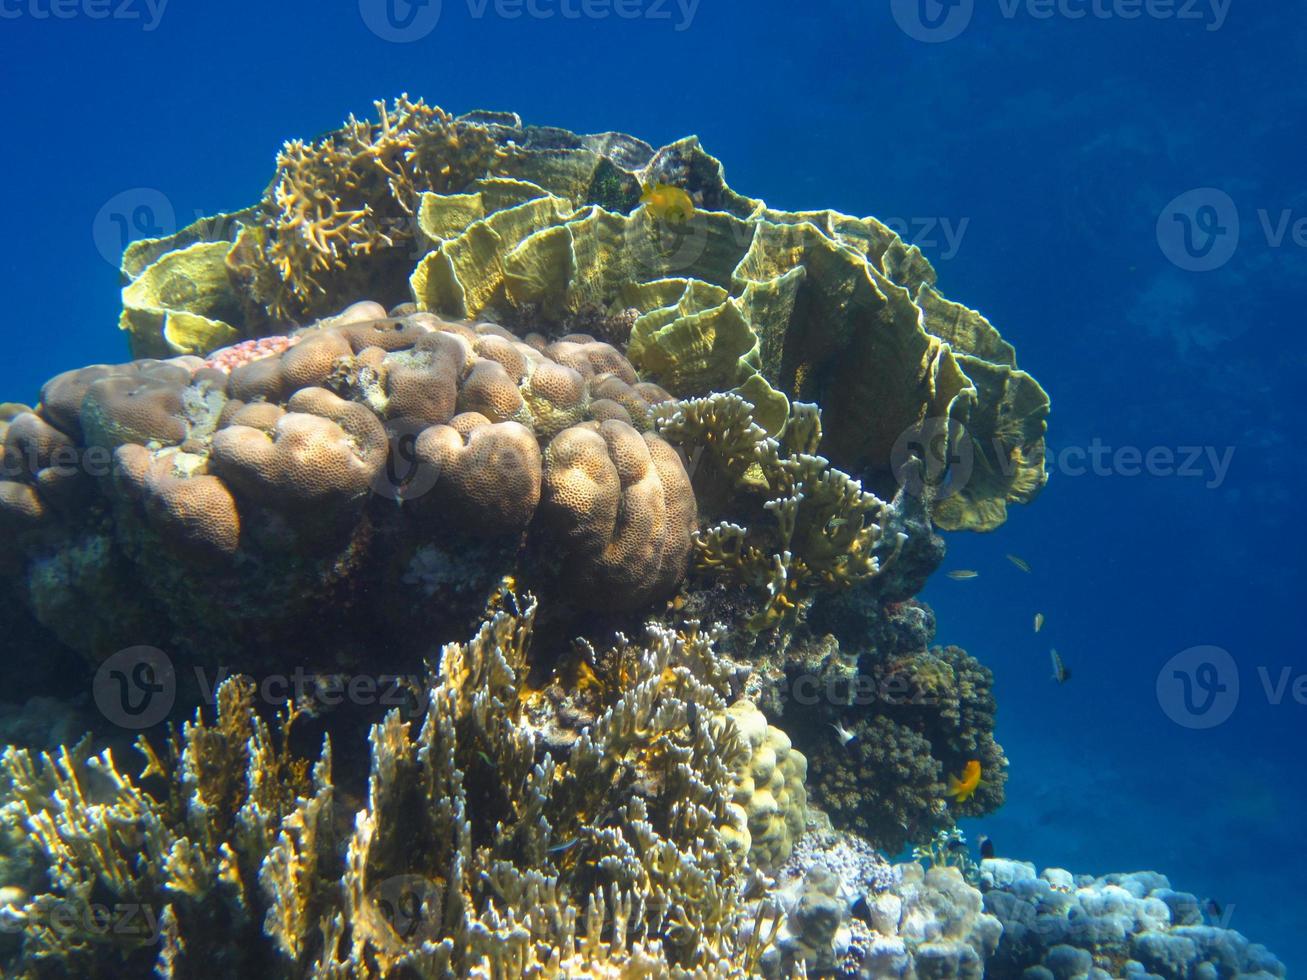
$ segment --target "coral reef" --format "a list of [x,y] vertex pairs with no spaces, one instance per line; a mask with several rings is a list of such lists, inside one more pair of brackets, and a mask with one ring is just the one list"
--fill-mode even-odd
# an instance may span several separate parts
[[[1094,880],[961,856],[956,820],[1000,806],[1007,774],[989,671],[959,647],[936,642],[934,613],[914,598],[945,555],[937,530],[992,530],[1042,490],[1048,398],[987,319],[939,293],[930,263],[879,221],[826,211],[783,212],[729,189],[721,165],[691,137],[658,149],[622,133],[578,135],[486,111],[457,117],[405,96],[314,140],[286,142],[261,201],[125,250],[121,322],[136,360],[70,370],[46,382],[37,405],[0,404],[0,611],[6,667],[41,680],[28,705],[4,710],[0,802],[0,964],[6,976],[640,978],[1284,975],[1270,954],[1198,919],[1194,900],[1147,873]],[[126,682],[118,658],[135,650],[177,683],[163,712],[133,734],[87,713],[86,675]],[[390,678],[395,699],[330,696]],[[679,202],[675,217],[641,199],[656,184]],[[893,866],[880,855],[912,845],[916,861]]]
[[[732,775],[755,754],[723,700],[709,642],[653,632],[648,644],[614,651],[629,671],[630,685],[560,757],[544,749],[539,717],[548,703],[527,704],[522,681],[535,606],[507,598],[470,643],[447,646],[430,677],[420,716],[406,721],[397,709],[372,728],[367,799],[348,824],[340,819],[329,740],[312,766],[290,748],[295,706],[271,727],[256,715],[253,684],[235,677],[219,687],[214,721],[197,716],[161,751],[141,737],[147,767],[138,779],[123,774],[108,751],[92,759],[77,748],[39,757],[11,747],[3,757],[3,809],[9,826],[25,827],[31,837],[15,846],[38,854],[47,871],[17,888],[34,896],[1,912],[23,936],[10,976],[143,976],[152,964],[161,977],[370,976],[749,976],[764,950],[774,914],[745,902],[746,869],[724,835],[736,825]],[[137,910],[139,928],[99,931],[97,917],[105,908]]]
[[1248,941],[1240,934],[1208,918],[1195,895],[1173,891],[1167,878],[1154,872],[1077,877],[1062,869],[1048,869],[1038,875],[1033,864],[992,858],[981,862],[978,878],[986,911],[1001,920],[1004,933],[986,968],[988,976],[1040,980],[1063,976],[1165,978],[1253,977],[1266,979],[1285,976],[1284,966],[1262,946]]
[[[721,165],[691,138],[657,149],[623,134],[578,135],[524,124],[511,114],[475,113],[458,118],[403,95],[391,105],[378,102],[376,122],[350,118],[342,128],[311,142],[287,142],[263,201],[251,209],[199,221],[170,238],[135,243],[124,256],[124,326],[140,356],[205,352],[243,338],[286,333],[285,322],[325,316],[363,294],[460,319],[490,319],[559,335],[592,331],[625,343],[634,369],[682,399],[730,390],[749,399],[768,434],[779,434],[790,398],[819,402],[827,412],[826,457],[886,495],[911,455],[926,459],[928,479],[918,490],[935,501],[941,526],[990,530],[1003,522],[1008,502],[1031,500],[1045,483],[1043,441],[1049,399],[984,317],[941,296],[926,258],[877,220],[824,211],[783,213],[728,188]],[[640,187],[663,182],[686,193],[696,206],[692,220],[671,225],[640,205]],[[947,481],[954,459],[964,471]]]

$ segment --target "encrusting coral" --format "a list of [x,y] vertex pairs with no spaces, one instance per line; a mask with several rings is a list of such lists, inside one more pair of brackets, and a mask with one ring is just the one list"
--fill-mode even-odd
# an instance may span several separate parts
[[981,860],[974,879],[984,897],[984,909],[1003,924],[1002,938],[986,967],[987,975],[1041,980],[1061,976],[1163,977],[1172,980],[1193,977],[1238,977],[1268,980],[1286,975],[1285,966],[1269,951],[1215,920],[1195,895],[1174,890],[1166,877],[1151,871],[1093,877],[1053,867],[1037,874],[1033,864],[1005,859]]

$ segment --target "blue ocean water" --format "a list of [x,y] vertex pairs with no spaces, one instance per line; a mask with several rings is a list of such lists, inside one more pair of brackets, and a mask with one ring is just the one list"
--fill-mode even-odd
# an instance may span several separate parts
[[[1013,765],[1007,808],[967,829],[992,835],[1001,853],[1087,873],[1156,868],[1181,888],[1221,902],[1233,927],[1272,947],[1295,973],[1307,964],[1300,924],[1307,915],[1302,764],[1307,694],[1301,546],[1303,302],[1307,271],[1307,199],[1303,171],[1307,12],[1231,0],[921,0],[856,4],[650,0],[448,0],[410,8],[405,2],[146,4],[141,0],[3,0],[0,11],[7,152],[0,154],[6,318],[0,400],[34,401],[39,383],[60,369],[127,357],[118,329],[117,254],[125,235],[157,233],[257,197],[282,139],[319,133],[403,90],[455,111],[492,107],[577,131],[625,130],[656,144],[697,132],[739,190],[788,209],[827,207],[881,217],[927,252],[947,293],[987,314],[1052,396],[1049,486],[995,535],[949,535],[949,567],[981,572],[963,582],[938,576],[923,596],[939,614],[940,640],[964,646],[996,672],[1001,737]],[[1057,647],[1073,674],[1066,686],[1050,681],[1049,647]],[[409,44],[378,36],[409,22]]]

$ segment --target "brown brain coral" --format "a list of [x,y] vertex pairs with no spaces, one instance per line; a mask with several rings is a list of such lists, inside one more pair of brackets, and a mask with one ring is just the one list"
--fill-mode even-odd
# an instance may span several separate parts
[[624,421],[610,420],[567,428],[552,440],[546,453],[544,500],[547,518],[568,544],[567,576],[585,591],[605,584],[619,587],[613,598],[620,606],[636,606],[675,584],[685,573],[696,523],[694,498],[686,472],[674,450],[658,436],[640,433]]
[[492,422],[483,416],[467,413],[454,418],[451,425],[433,425],[422,432],[415,443],[415,455],[421,466],[428,468],[434,481],[433,491],[418,498],[419,506],[439,511],[442,517],[460,519],[478,532],[491,535],[521,532],[530,523],[540,498],[542,469],[540,449],[533,433],[519,422]]
[[[629,609],[671,593],[685,573],[697,514],[681,458],[661,437],[647,432],[652,406],[671,396],[641,381],[616,348],[584,335],[529,343],[494,323],[447,323],[426,312],[394,315],[366,302],[237,357],[147,359],[68,372],[48,382],[36,411],[10,411],[4,425],[0,523],[24,539],[18,559],[21,598],[39,608],[36,561],[48,571],[91,540],[112,544],[103,561],[150,564],[144,591],[168,608],[198,591],[189,575],[228,575],[227,587],[254,596],[327,595],[373,560],[393,570],[426,547],[457,556],[459,539],[511,541],[538,526],[537,507],[545,497],[550,537],[565,547],[532,549],[541,574],[553,576],[560,561],[577,605]],[[562,493],[593,469],[597,482],[583,501]],[[191,569],[169,567],[154,539]],[[93,525],[108,538],[77,540]],[[92,453],[104,460],[90,481]]]
[[233,554],[240,544],[240,518],[236,503],[225,483],[216,476],[187,474],[175,466],[179,454],[165,455],[155,458],[142,446],[130,444],[119,448],[115,454],[118,474],[126,493],[142,503],[151,523],[162,536],[184,550],[195,550],[202,556],[212,553]]

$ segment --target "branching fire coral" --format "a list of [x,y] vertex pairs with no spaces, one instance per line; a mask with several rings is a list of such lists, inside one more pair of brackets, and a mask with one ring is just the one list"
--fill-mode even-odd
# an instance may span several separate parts
[[[745,819],[732,800],[751,750],[710,679],[717,675],[708,639],[654,630],[645,646],[625,646],[630,684],[559,758],[546,750],[522,680],[536,605],[507,597],[470,643],[448,645],[432,671],[420,719],[408,720],[394,710],[371,730],[372,765],[367,800],[349,828],[337,819],[329,742],[312,769],[289,753],[285,742],[296,709],[271,728],[255,714],[252,686],[233,678],[218,689],[216,721],[196,717],[162,754],[141,740],[148,764],[139,779],[124,775],[109,752],[90,760],[71,750],[39,760],[12,748],[4,755],[4,812],[25,823],[48,872],[38,895],[10,915],[24,933],[19,976],[109,976],[153,961],[163,977],[582,976],[749,976],[765,949],[775,915],[743,898],[750,872],[735,842]],[[94,929],[98,907],[125,904],[144,910],[154,932],[103,936]]]
[[[343,127],[315,141],[289,140],[277,157],[277,172],[262,201],[262,222],[249,224],[238,238],[228,264],[273,321],[329,313],[330,298],[339,293],[358,257],[390,252],[399,263],[412,262],[419,192],[457,190],[486,170],[498,150],[485,129],[460,123],[439,108],[401,95],[390,106],[378,101],[376,122],[350,117]],[[384,294],[386,262],[368,262],[368,285],[375,294]]]

